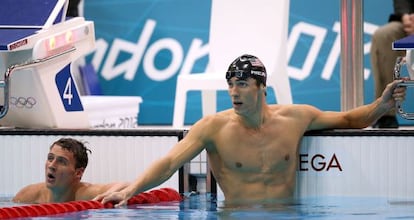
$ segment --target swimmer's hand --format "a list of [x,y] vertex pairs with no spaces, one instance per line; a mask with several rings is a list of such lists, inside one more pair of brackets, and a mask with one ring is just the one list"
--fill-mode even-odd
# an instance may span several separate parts
[[405,78],[404,79],[395,80],[387,85],[383,92],[381,97],[382,99],[382,103],[389,108],[391,108],[395,107],[395,102],[400,101],[400,102],[405,100],[406,92],[406,86],[399,86],[400,83],[404,82]]
[[93,200],[99,201],[104,205],[109,203],[113,204],[115,208],[120,208],[125,207],[127,206],[129,197],[128,198],[127,194],[121,191],[117,192],[107,192],[99,195],[94,198]]

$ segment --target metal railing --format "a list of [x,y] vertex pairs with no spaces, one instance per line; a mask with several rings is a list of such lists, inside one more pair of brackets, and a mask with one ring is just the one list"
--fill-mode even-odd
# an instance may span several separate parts
[[[406,65],[406,58],[404,57],[398,57],[395,64],[394,70],[394,74],[393,76],[395,80],[400,80],[400,79],[404,80],[403,82],[398,84],[398,86],[413,87],[414,87],[414,80],[409,79],[401,76],[401,68]],[[398,114],[402,117],[408,120],[414,120],[414,113],[406,112],[406,111],[403,107],[403,101],[397,101],[396,104],[396,109]],[[412,67],[407,67],[410,68]]]

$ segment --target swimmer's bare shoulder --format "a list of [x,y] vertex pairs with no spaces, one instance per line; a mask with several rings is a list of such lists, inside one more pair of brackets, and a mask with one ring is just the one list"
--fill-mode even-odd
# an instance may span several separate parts
[[12,201],[16,203],[42,203],[43,198],[47,196],[47,191],[45,183],[34,183],[36,184],[31,184],[26,186],[19,191],[14,197]]
[[221,126],[230,121],[232,117],[233,114],[234,116],[234,111],[231,109],[227,110],[225,110],[217,113],[205,116],[194,124],[192,127],[197,126],[203,127],[205,129],[216,129],[217,126]]
[[203,142],[203,144],[207,144],[215,141],[214,140],[215,135],[223,129],[223,127],[231,121],[232,116],[235,113],[231,110],[226,110],[214,114],[205,116],[191,126],[191,128],[186,136],[187,136],[192,139],[194,138],[199,140]]
[[311,120],[316,117],[321,113],[321,111],[315,107],[311,105],[305,104],[289,104],[285,105],[275,104],[273,105],[269,105],[269,108],[273,116],[282,116],[302,121],[304,120],[307,121]]
[[280,125],[284,123],[288,124],[291,129],[295,128],[301,130],[299,129],[312,130],[315,125],[314,120],[322,114],[322,111],[315,107],[311,105],[305,104],[288,104],[286,105],[269,105],[270,115],[271,115],[272,123]]

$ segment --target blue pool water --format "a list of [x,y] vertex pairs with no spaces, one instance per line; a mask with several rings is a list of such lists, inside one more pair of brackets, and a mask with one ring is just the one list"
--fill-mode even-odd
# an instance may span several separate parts
[[[304,198],[285,204],[272,205],[265,207],[259,206],[231,208],[222,208],[221,198],[217,199],[209,194],[189,195],[183,202],[167,202],[155,204],[133,205],[127,208],[113,209],[100,209],[40,217],[35,217],[31,219],[140,219],[201,219],[291,219],[374,219],[414,219],[414,201],[391,200],[384,198],[339,197],[324,197]],[[0,207],[13,206],[19,205],[10,202],[10,199],[0,199]]]

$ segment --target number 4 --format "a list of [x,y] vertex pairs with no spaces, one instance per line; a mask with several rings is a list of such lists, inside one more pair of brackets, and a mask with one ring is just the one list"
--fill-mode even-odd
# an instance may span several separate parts
[[72,82],[71,77],[69,77],[66,83],[65,90],[64,88],[63,95],[63,99],[67,99],[68,100],[68,104],[71,105],[73,97],[72,91],[71,87],[72,89]]

